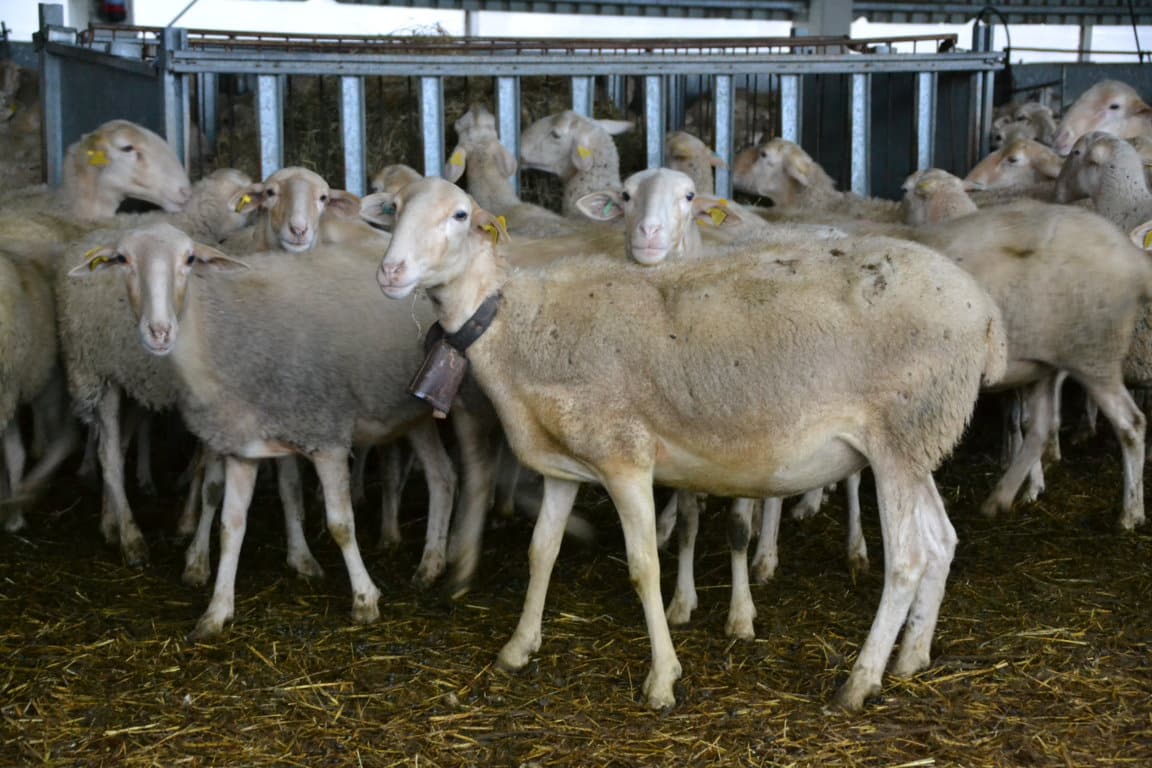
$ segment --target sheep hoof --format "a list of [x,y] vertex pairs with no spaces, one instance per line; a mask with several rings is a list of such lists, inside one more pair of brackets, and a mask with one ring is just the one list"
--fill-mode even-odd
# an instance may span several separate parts
[[673,689],[674,682],[680,677],[680,666],[678,661],[669,672],[670,674],[657,675],[656,670],[651,670],[645,680],[642,690],[647,698],[648,706],[652,709],[664,709],[674,706],[676,701]]
[[866,554],[853,553],[849,555],[848,562],[849,573],[853,582],[855,582],[857,577],[865,575],[869,572],[869,561]]
[[866,682],[854,674],[849,679],[836,693],[832,702],[834,706],[846,712],[853,713],[860,712],[863,708],[864,703],[867,698],[878,695],[881,689],[880,684]]
[[752,563],[750,567],[752,578],[759,584],[766,584],[772,580],[778,565],[778,561],[774,558],[762,557],[757,557]]
[[218,636],[222,633],[223,629],[224,620],[217,618],[210,612],[203,615],[198,621],[196,626],[188,636],[189,641],[200,642],[214,638]]
[[517,643],[515,637],[502,648],[497,657],[496,664],[500,669],[510,672],[515,672],[524,668],[528,663],[531,657],[532,649]]
[[1009,507],[1000,504],[997,500],[995,496],[991,496],[981,504],[980,511],[983,516],[990,519],[995,517],[1002,512],[1007,512]]
[[4,530],[10,533],[14,533],[24,529],[27,525],[22,511],[17,508],[8,515],[4,522]]
[[358,594],[354,596],[352,611],[352,619],[354,624],[370,624],[379,620],[380,616],[379,605],[378,607],[379,593],[374,595],[370,594]]
[[401,542],[401,539],[398,532],[394,533],[383,533],[377,542],[376,549],[377,553],[390,553],[396,550]]
[[673,597],[666,610],[666,618],[670,625],[684,625],[690,622],[692,613],[697,606],[697,600],[695,596],[683,597],[678,591]]
[[819,511],[819,507],[808,503],[804,499],[794,505],[790,512],[792,519],[797,520],[806,520],[816,515]]
[[307,580],[322,580],[325,576],[323,569],[320,565],[310,553],[305,553],[301,555],[289,556],[287,562],[287,566],[300,578]]
[[755,632],[753,626],[753,621],[748,617],[737,617],[730,615],[726,623],[725,632],[727,636],[735,639],[747,641],[755,640]]
[[149,558],[148,548],[142,537],[137,534],[137,537],[127,538],[122,544],[122,552],[124,561],[129,567],[137,569],[142,569],[148,564]]
[[202,587],[207,584],[210,576],[210,567],[207,561],[188,562],[182,574],[181,580],[184,584],[194,587]]
[[1144,524],[1145,517],[1142,511],[1137,513],[1132,513],[1125,511],[1118,520],[1118,527],[1122,533],[1128,533],[1132,532],[1138,527]]

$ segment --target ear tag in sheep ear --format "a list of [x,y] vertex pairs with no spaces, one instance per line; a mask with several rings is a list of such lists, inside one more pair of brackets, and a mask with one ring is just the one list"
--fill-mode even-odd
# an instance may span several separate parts
[[506,229],[506,219],[503,215],[497,217],[497,219],[499,226],[492,224],[486,224],[482,226],[482,230],[489,233],[491,237],[493,245],[496,245],[500,236],[500,232],[502,229]]
[[235,210],[238,214],[239,213],[243,212],[244,208],[252,202],[251,196],[247,194],[242,195],[237,204]]
[[92,150],[90,149],[86,151],[87,161],[90,166],[99,167],[107,166],[109,162],[107,155],[103,150]]
[[465,164],[464,153],[458,149],[453,152],[449,159],[449,164],[455,166],[464,166]]
[[577,145],[577,154],[583,159],[587,159],[592,156],[592,151],[586,147],[582,145]]
[[720,207],[711,207],[707,212],[709,215],[714,226],[718,227],[722,225],[727,218],[729,214]]
[[1152,229],[1150,229],[1144,234],[1143,243],[1143,247],[1146,251],[1152,249]]
[[610,216],[614,203],[610,201],[605,202],[605,203],[601,213],[602,217],[606,219]]
[[110,259],[106,256],[102,256],[95,258],[92,257],[103,249],[99,247],[95,247],[85,252],[84,257],[89,260],[87,264],[89,271],[93,271],[99,267],[110,262]]

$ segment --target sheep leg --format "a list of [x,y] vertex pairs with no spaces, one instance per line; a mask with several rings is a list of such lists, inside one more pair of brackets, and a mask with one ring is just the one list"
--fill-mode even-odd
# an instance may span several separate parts
[[1124,473],[1123,510],[1118,524],[1123,530],[1130,531],[1145,521],[1143,497],[1143,469],[1145,457],[1146,418],[1120,380],[1110,382],[1082,381],[1089,394],[1112,425],[1121,445]]
[[403,489],[412,464],[412,455],[401,442],[396,441],[384,447],[380,455],[381,467],[383,479],[380,535],[377,546],[377,551],[384,551],[400,543],[402,539],[399,523],[399,508]]
[[1052,419],[1051,430],[1045,449],[1045,458],[1052,462],[1060,462],[1062,458],[1060,439],[1060,432],[1062,421],[1062,415],[1061,410],[1063,385],[1068,375],[1066,371],[1060,370],[1053,381]]
[[196,530],[198,519],[196,512],[201,496],[201,489],[204,482],[206,449],[202,443],[197,443],[190,466],[191,470],[191,475],[188,494],[177,525],[177,534],[183,537],[191,536]]
[[761,529],[756,551],[752,564],[752,574],[758,583],[766,583],[772,579],[778,566],[778,536],[782,513],[783,498],[778,497],[765,498],[761,522]]
[[368,455],[371,451],[370,446],[364,446],[358,450],[354,450],[353,457],[351,479],[351,497],[354,507],[362,504],[366,497],[365,486],[367,461]]
[[316,451],[312,456],[324,493],[327,526],[331,536],[341,550],[348,573],[353,594],[352,617],[354,623],[363,624],[372,623],[379,619],[379,591],[369,575],[361,557],[356,538],[354,518],[351,505],[347,448]]
[[120,432],[120,414],[121,392],[117,386],[109,384],[97,405],[98,431],[98,451],[103,477],[103,505],[101,528],[106,541],[113,545],[118,539],[123,558],[130,567],[142,567],[148,560],[147,546],[129,507],[124,484],[124,456]]
[[741,498],[733,500],[730,511],[728,530],[728,540],[730,548],[732,580],[730,606],[725,629],[727,636],[745,640],[755,640],[755,633],[753,623],[757,615],[750,589],[747,552],[752,530],[752,515],[756,500]]
[[77,470],[77,475],[81,477],[89,478],[95,474],[98,454],[98,428],[89,426],[86,436],[84,453],[80,465]]
[[26,464],[27,457],[19,425],[19,418],[15,414],[3,431],[3,446],[8,486],[13,494],[20,488]]
[[660,592],[660,572],[655,527],[655,512],[651,472],[636,472],[605,477],[605,486],[616,507],[624,533],[630,579],[640,598],[644,610],[652,651],[652,666],[641,691],[647,696],[649,708],[658,709],[676,704],[673,687],[682,670],[673,646]]
[[818,487],[809,490],[802,496],[801,500],[794,505],[791,510],[791,515],[794,520],[803,520],[814,516],[819,512],[824,500],[824,487]]
[[182,582],[191,586],[202,586],[207,583],[211,573],[210,558],[210,536],[217,509],[226,491],[225,462],[221,456],[205,446],[202,453],[203,470],[200,497],[200,513],[193,538],[185,552],[185,566],[182,576]]
[[679,490],[673,494],[674,506],[678,511],[678,566],[676,588],[666,610],[667,621],[673,625],[687,624],[690,620],[692,611],[699,605],[694,582],[693,561],[695,544],[699,522],[699,506],[696,494],[689,491]]
[[224,623],[232,619],[234,614],[235,584],[239,555],[246,530],[248,509],[252,498],[259,461],[229,455],[225,460],[225,489],[223,507],[221,514],[219,563],[212,597],[209,606],[190,635],[190,640],[197,641],[207,639],[217,635],[222,631]]
[[529,582],[521,615],[513,635],[499,653],[496,664],[507,670],[518,670],[524,667],[540,646],[542,617],[549,580],[562,540],[565,523],[572,509],[580,483],[546,476],[543,481],[543,495],[539,513],[535,524],[528,554],[529,568]]
[[498,515],[505,517],[512,517],[515,513],[515,500],[521,472],[521,464],[508,445],[506,439],[501,439],[498,449],[495,509]]
[[152,450],[153,418],[148,413],[143,413],[136,427],[136,473],[137,487],[144,493],[148,495],[156,495],[157,492],[153,477],[152,466]]
[[990,518],[1000,512],[1009,510],[1016,495],[1026,476],[1040,460],[1050,430],[1051,412],[1051,377],[1047,377],[1028,386],[1026,395],[1027,405],[1030,416],[1023,444],[1008,469],[998,482],[993,491],[981,506],[981,513]]
[[893,668],[893,675],[908,677],[926,668],[930,662],[931,644],[945,591],[946,582],[957,543],[957,537],[948,517],[943,501],[932,479],[930,475],[922,485],[916,510],[927,557],[925,567],[903,631],[900,650]]
[[37,491],[73,453],[78,441],[78,434],[75,424],[70,421],[66,421],[56,430],[56,434],[52,437],[37,461],[23,478],[22,485],[19,490],[22,495]]
[[1010,467],[1021,449],[1023,443],[1022,424],[1022,409],[1021,398],[1019,390],[1013,390],[1000,398],[1004,430],[1002,438],[1000,464],[1003,469]]
[[846,477],[846,497],[848,509],[848,541],[847,545],[849,570],[853,577],[858,574],[867,573],[869,566],[866,542],[862,531],[859,492],[861,480],[861,472],[856,472]]
[[835,695],[835,704],[849,711],[859,711],[868,697],[879,693],[884,670],[900,630],[917,595],[931,553],[927,550],[923,528],[918,512],[924,480],[910,476],[897,459],[888,462],[876,460],[876,456],[870,456],[875,476],[884,548],[885,578],[880,604],[869,633],[848,679]]
[[457,480],[451,461],[444,447],[435,424],[431,421],[424,421],[409,432],[408,439],[424,470],[429,496],[427,525],[424,548],[420,563],[412,583],[419,588],[428,588],[445,571],[448,534]]
[[676,527],[676,523],[680,513],[678,507],[679,492],[673,492],[657,517],[657,542],[660,547],[664,547],[669,540],[673,531]]
[[494,413],[474,413],[458,406],[453,412],[452,422],[458,445],[462,486],[458,513],[450,534],[448,558],[453,565],[453,570],[447,586],[448,592],[454,599],[468,592],[478,564],[487,512],[492,502],[496,471],[491,448],[493,431],[499,428]]
[[306,579],[323,579],[324,571],[309,549],[303,529],[305,514],[302,485],[298,460],[296,456],[285,456],[276,459],[276,467],[279,493],[284,513],[287,554],[286,560],[287,566],[299,576]]

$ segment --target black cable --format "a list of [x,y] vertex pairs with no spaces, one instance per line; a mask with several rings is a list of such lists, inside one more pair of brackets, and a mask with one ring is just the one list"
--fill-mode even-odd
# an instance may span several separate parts
[[1128,6],[1131,24],[1133,30],[1138,58],[1138,62],[1142,64],[1144,60],[1137,29],[1137,23],[1134,9],[1133,0],[1128,0]]
[[[985,14],[991,13],[998,17],[999,21],[1005,27],[1006,43],[1006,49],[1010,52],[1012,47],[1009,26],[1005,16],[995,6],[989,5],[985,5],[980,11],[975,18],[975,24],[980,24],[983,20]],[[1132,0],[1129,0],[1130,5]]]

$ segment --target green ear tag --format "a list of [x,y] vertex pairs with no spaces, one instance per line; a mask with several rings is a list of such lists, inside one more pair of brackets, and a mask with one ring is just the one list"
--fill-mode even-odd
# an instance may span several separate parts
[[614,203],[610,201],[605,203],[602,212],[603,217],[607,218],[611,212]]

